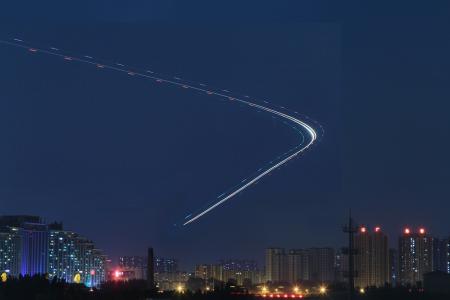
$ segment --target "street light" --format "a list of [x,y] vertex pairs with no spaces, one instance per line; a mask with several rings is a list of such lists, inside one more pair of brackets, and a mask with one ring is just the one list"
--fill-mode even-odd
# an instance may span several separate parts
[[319,293],[322,294],[326,294],[327,290],[328,289],[324,286],[320,286],[319,289]]

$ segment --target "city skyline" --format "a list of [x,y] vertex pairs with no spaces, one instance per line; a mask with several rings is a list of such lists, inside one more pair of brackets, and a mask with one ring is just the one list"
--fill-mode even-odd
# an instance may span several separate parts
[[349,215],[349,224],[336,231],[348,236],[349,247],[324,247],[292,248],[265,248],[263,265],[258,263],[258,258],[223,258],[210,263],[205,260],[196,261],[195,268],[184,269],[180,263],[183,259],[168,256],[151,247],[146,248],[146,255],[124,255],[112,261],[105,252],[95,247],[95,242],[65,228],[62,222],[44,223],[39,216],[19,215],[0,216],[0,278],[3,285],[11,280],[46,280],[53,283],[75,284],[92,292],[102,291],[112,286],[133,286],[148,293],[172,293],[199,292],[203,294],[214,294],[229,290],[258,297],[278,297],[298,298],[337,293],[351,281],[355,285],[350,295],[356,294],[363,295],[377,289],[399,290],[403,289],[447,291],[446,284],[450,282],[450,235],[444,238],[432,236],[426,227],[404,227],[396,237],[398,243],[390,244],[387,235],[380,226],[371,227],[366,224],[357,224]]

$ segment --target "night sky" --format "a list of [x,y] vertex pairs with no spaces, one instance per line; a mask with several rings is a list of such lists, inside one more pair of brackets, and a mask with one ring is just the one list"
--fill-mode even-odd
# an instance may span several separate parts
[[153,245],[157,256],[177,256],[185,267],[222,258],[254,258],[262,261],[263,249],[269,246],[295,247],[328,246],[340,247],[345,240],[340,230],[350,207],[358,222],[385,227],[393,243],[402,226],[425,226],[437,236],[449,235],[450,105],[450,3],[436,2],[425,7],[406,1],[382,1],[375,4],[329,1],[206,1],[117,1],[17,1],[0,4],[0,40],[18,37],[41,44],[145,68],[265,99],[303,113],[319,121],[325,129],[325,135],[313,149],[190,226],[182,229],[174,228],[174,224],[297,143],[298,137],[281,123],[239,105],[213,100],[208,96],[42,55],[34,56],[23,50],[0,46],[0,188],[1,214],[33,214],[42,216],[48,221],[63,221],[66,227],[90,238],[109,255],[144,255],[146,246]]

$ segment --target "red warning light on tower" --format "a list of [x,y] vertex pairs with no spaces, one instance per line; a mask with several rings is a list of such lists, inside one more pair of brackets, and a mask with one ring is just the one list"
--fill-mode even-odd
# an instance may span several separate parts
[[405,228],[404,230],[404,234],[410,234],[411,232],[409,228]]
[[426,232],[425,228],[419,228],[419,233],[423,235],[423,234],[427,233]]

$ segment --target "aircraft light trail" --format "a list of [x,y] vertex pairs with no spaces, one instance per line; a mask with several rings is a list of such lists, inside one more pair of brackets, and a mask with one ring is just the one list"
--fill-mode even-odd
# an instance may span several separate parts
[[[302,137],[302,142],[297,146],[291,149],[276,159],[269,162],[267,167],[260,168],[251,176],[243,179],[240,183],[217,197],[215,201],[197,213],[191,213],[184,217],[181,225],[185,226],[195,221],[257,182],[263,177],[269,174],[276,169],[279,168],[305,151],[314,144],[318,137],[314,128],[297,117],[292,116],[285,107],[269,107],[270,103],[264,100],[262,105],[253,100],[249,100],[251,96],[230,96],[231,90],[209,88],[205,83],[193,83],[185,81],[178,77],[172,77],[173,81],[168,77],[163,77],[150,70],[140,71],[126,67],[126,65],[121,63],[104,63],[96,60],[90,55],[77,56],[66,54],[59,48],[51,47],[36,47],[28,45],[21,39],[13,37],[12,41],[0,40],[0,44],[24,49],[35,55],[40,53],[62,58],[68,62],[76,62],[88,64],[101,69],[107,69],[127,74],[133,77],[140,77],[153,80],[159,83],[165,83],[173,86],[177,86],[188,90],[192,90],[227,99],[232,102],[243,104],[256,109],[257,112],[265,112],[271,114],[274,119],[278,117],[284,119],[284,123],[299,133]],[[309,138],[305,145],[305,137],[299,128],[305,131]],[[286,122],[290,122],[293,126],[290,125]],[[298,112],[293,112],[298,116]],[[306,119],[311,120],[306,115]]]

